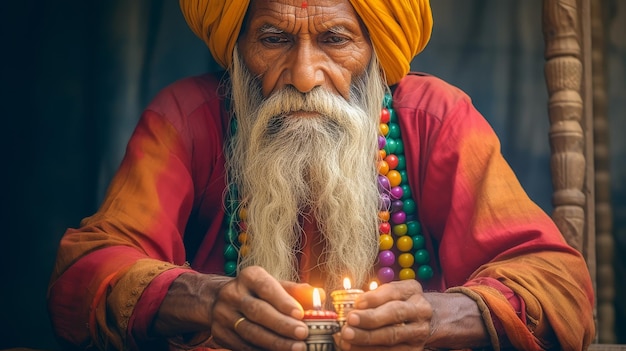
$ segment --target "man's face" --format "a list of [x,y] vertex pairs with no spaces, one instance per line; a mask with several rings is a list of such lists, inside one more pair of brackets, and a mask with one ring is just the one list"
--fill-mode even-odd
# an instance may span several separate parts
[[320,86],[349,100],[351,82],[365,71],[371,59],[373,50],[369,38],[349,0],[252,0],[247,15],[247,22],[238,42],[239,47],[244,63],[250,72],[261,79],[263,96],[267,96],[289,85],[304,93]]

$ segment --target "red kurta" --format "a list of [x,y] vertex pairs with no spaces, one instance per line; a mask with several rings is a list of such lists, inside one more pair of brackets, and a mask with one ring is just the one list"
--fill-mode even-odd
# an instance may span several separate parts
[[[431,256],[435,276],[424,284],[425,290],[463,292],[476,300],[487,311],[484,317],[489,328],[496,331],[502,341],[527,350],[548,346],[557,340],[565,350],[578,350],[589,344],[594,333],[592,314],[593,292],[586,266],[580,254],[567,245],[549,217],[529,199],[501,154],[497,136],[462,91],[434,77],[410,74],[397,85],[393,98],[402,132],[409,180]],[[225,186],[223,145],[228,122],[218,78],[206,75],[182,80],[164,89],[146,109],[128,145],[127,152],[99,211],[83,221],[79,229],[68,229],[61,242],[49,292],[49,307],[55,330],[60,337],[75,345],[123,348],[156,347],[145,333],[172,281],[184,272],[223,273],[224,255],[222,194]]]

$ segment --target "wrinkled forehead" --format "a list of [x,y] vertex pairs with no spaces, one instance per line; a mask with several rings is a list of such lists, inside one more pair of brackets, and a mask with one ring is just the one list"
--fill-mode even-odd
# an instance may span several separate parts
[[364,26],[353,6],[348,0],[251,0],[244,21],[242,33],[251,29],[266,28],[274,28],[289,33],[296,34],[309,33],[313,34],[323,32],[335,28],[339,29],[343,28],[349,31],[366,31]]

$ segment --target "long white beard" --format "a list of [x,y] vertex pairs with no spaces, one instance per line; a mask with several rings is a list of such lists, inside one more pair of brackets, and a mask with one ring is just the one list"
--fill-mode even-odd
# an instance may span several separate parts
[[[248,230],[249,254],[240,258],[239,269],[253,265],[261,266],[278,279],[299,281],[297,254],[306,240],[302,228],[302,216],[312,216],[322,234],[324,246],[323,261],[316,262],[326,275],[326,289],[338,288],[344,276],[351,277],[354,286],[362,286],[371,275],[378,250],[378,212],[379,194],[376,184],[377,135],[382,98],[387,89],[380,75],[377,61],[373,60],[367,72],[353,83],[349,101],[322,88],[303,94],[290,87],[274,93],[268,98],[263,98],[260,82],[248,72],[235,49],[234,63],[231,70],[232,102],[238,125],[237,132],[231,143],[227,162],[229,181],[237,186],[240,198],[248,213],[246,222]],[[295,111],[311,111],[316,113],[303,116],[293,116]]]

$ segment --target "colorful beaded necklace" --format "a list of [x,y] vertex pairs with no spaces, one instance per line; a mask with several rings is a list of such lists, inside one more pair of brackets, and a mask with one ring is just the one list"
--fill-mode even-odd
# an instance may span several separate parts
[[[379,150],[378,173],[378,187],[380,192],[379,231],[379,251],[377,267],[377,278],[380,283],[386,283],[394,280],[417,279],[425,281],[433,277],[433,270],[429,264],[430,256],[425,247],[425,241],[417,215],[417,208],[409,187],[402,139],[396,113],[394,109],[391,94],[385,94],[380,119],[378,142]],[[225,263],[224,271],[227,276],[236,276],[239,255],[245,256],[250,249],[247,243],[246,216],[245,207],[239,206],[237,188],[232,184],[228,190],[225,201],[226,213],[224,236],[226,243],[224,250]],[[237,129],[236,120],[232,118],[231,127],[231,135],[235,134]],[[394,269],[400,268],[398,273]]]

